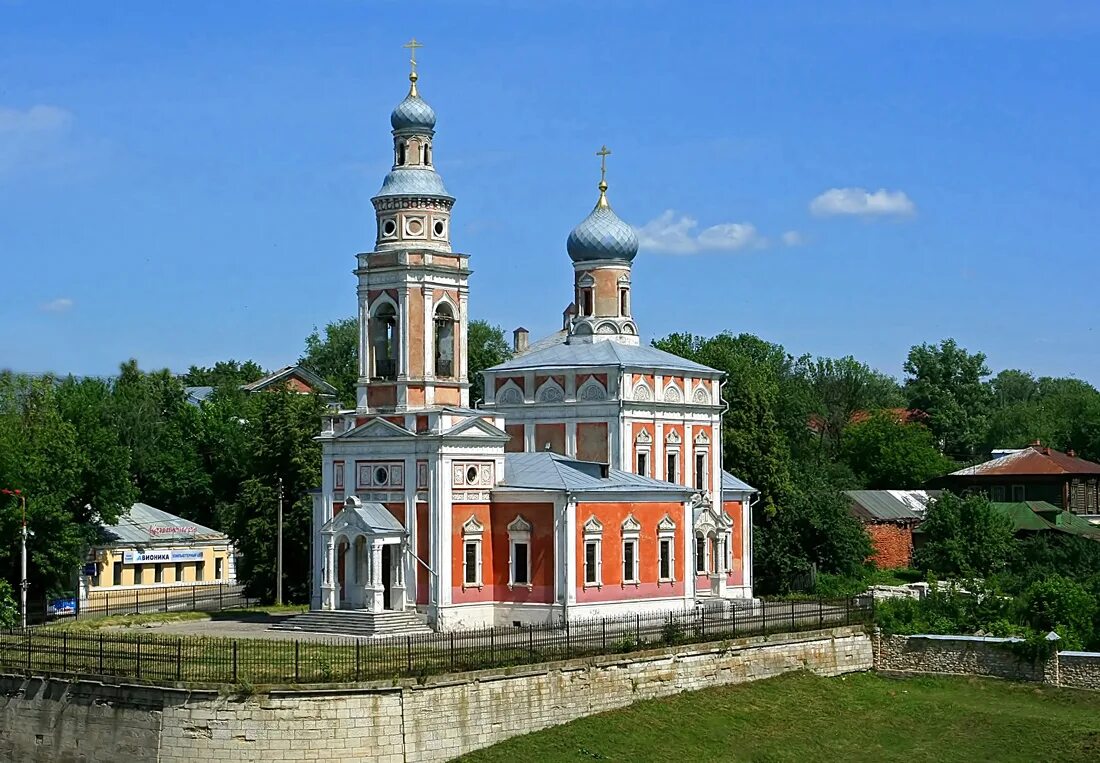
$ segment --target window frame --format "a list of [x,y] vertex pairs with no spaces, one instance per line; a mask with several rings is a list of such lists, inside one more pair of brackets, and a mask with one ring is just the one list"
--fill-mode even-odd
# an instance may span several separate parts
[[[666,514],[657,524],[657,576],[658,584],[665,583],[676,583],[676,524],[670,515]],[[664,558],[663,551],[667,544],[668,553],[667,562],[668,572],[667,576],[662,574],[662,569]]]
[[[1013,503],[1026,501],[1026,486],[1022,484],[1011,484],[1011,499]],[[1019,497],[1016,496],[1018,492]]]
[[[583,527],[583,543],[582,548],[583,552],[582,565],[582,589],[593,588],[599,590],[603,587],[602,570],[602,540],[603,526],[596,517],[592,515]],[[589,580],[588,549],[590,545],[594,547],[594,558],[595,562],[593,580]]]
[[[484,526],[472,514],[469,519],[463,524],[462,533],[463,548],[462,561],[462,591],[475,587],[480,591],[484,588],[483,565],[483,550]],[[471,582],[468,567],[467,546],[474,546],[475,554],[474,582]]]
[[640,476],[649,477],[649,464],[651,452],[650,448],[643,448],[639,447],[636,449],[635,460],[636,473]]
[[708,575],[708,567],[707,563],[708,549],[707,536],[701,533],[697,533],[695,537],[695,575]]
[[[532,548],[531,543],[532,525],[522,515],[518,515],[508,526],[509,544],[509,576],[508,589],[512,590],[516,586],[525,586],[529,591],[533,589],[532,562]],[[521,582],[516,579],[516,549],[520,544],[526,547],[525,581]]]
[[[634,518],[633,514],[629,514],[621,525],[621,546],[620,569],[622,586],[632,585],[636,587],[640,585],[640,545],[641,527],[639,522]],[[630,577],[627,576],[627,547],[632,548]]]
[[677,448],[666,448],[665,480],[668,482],[679,485],[678,480],[681,475],[680,462],[680,450]]
[[709,490],[708,479],[708,471],[709,450],[697,447],[694,453],[693,478],[695,487],[697,491],[705,491]]

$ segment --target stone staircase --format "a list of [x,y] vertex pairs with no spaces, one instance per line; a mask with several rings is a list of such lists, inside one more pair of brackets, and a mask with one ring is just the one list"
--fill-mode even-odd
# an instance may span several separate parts
[[311,610],[311,611],[292,616],[272,626],[272,630],[320,633],[343,636],[370,637],[428,634],[433,632],[415,610],[372,612],[357,610]]

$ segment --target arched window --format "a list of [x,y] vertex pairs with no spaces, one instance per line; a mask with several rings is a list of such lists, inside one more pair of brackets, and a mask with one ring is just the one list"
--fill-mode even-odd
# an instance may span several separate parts
[[373,377],[383,379],[395,379],[397,375],[397,357],[399,342],[399,333],[397,312],[391,303],[383,302],[374,311],[371,320],[371,329],[370,333],[374,363]]
[[423,163],[427,166],[431,166],[432,162],[432,148],[430,143],[426,143],[424,146],[424,159]]
[[454,364],[455,348],[455,336],[454,331],[455,317],[451,306],[442,302],[436,309],[434,322],[435,328],[435,345],[434,349],[435,365],[435,374],[439,377],[453,378],[455,374]]
[[582,288],[582,315],[588,317],[592,316],[594,312],[594,299],[593,288],[589,287]]
[[398,141],[396,153],[396,163],[399,167],[405,164],[406,156],[406,145],[404,141]]
[[620,300],[620,316],[625,317],[630,317],[630,310],[629,289],[627,288],[621,287],[619,292]]

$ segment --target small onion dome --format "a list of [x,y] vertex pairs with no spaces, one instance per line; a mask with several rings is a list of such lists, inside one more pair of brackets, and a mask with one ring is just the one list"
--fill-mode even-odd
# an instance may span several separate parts
[[416,131],[433,132],[436,122],[436,114],[430,105],[420,98],[416,86],[417,75],[414,71],[410,76],[411,85],[409,93],[406,97],[393,111],[391,115],[391,126],[394,131]]
[[580,262],[600,260],[624,260],[631,263],[638,251],[639,243],[634,230],[614,213],[606,199],[606,183],[601,182],[600,187],[601,192],[599,201],[593,210],[570,234],[567,241],[567,250],[572,262]]

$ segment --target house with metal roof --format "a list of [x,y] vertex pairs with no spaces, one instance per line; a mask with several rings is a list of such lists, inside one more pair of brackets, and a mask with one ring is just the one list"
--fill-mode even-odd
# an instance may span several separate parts
[[124,604],[131,611],[140,611],[148,603],[159,605],[194,599],[196,589],[212,586],[234,585],[236,581],[235,553],[230,538],[222,533],[143,503],[135,503],[113,523],[100,525],[97,542],[91,547],[79,581],[79,593],[83,610],[113,611]]
[[871,559],[879,568],[886,569],[910,567],[914,545],[913,531],[923,519],[928,503],[938,495],[938,491],[911,490],[849,490],[844,492],[849,501],[851,514],[860,520],[872,541],[873,551]]
[[[240,385],[240,389],[249,394],[284,387],[297,394],[315,394],[328,401],[335,401],[338,396],[338,390],[313,371],[301,365],[290,365],[270,373],[252,382]],[[192,386],[184,388],[187,402],[192,405],[199,406],[213,394],[215,388],[211,386]]]
[[1082,516],[1092,517],[1100,521],[1100,464],[1082,459],[1072,452],[1061,452],[1037,442],[1026,448],[1006,452],[1000,456],[929,481],[928,486],[952,490],[958,493],[979,491],[995,502],[1044,501]]

